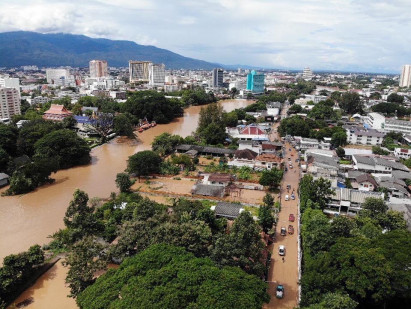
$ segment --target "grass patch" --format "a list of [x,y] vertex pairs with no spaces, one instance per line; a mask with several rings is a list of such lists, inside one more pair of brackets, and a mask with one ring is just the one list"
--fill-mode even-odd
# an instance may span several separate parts
[[253,216],[258,216],[258,209],[257,207],[249,206],[244,206],[244,208],[245,210],[250,212],[252,215]]
[[340,160],[339,163],[342,164],[348,165],[351,164],[351,161],[347,160]]

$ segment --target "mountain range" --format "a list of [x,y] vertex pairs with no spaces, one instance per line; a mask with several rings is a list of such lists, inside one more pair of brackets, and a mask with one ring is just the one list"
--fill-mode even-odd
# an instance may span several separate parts
[[25,65],[36,65],[40,67],[56,67],[60,66],[87,67],[90,60],[95,59],[100,59],[108,61],[109,66],[120,67],[127,67],[129,60],[134,60],[151,61],[157,63],[164,63],[167,69],[210,69],[221,66],[220,64],[212,63],[183,56],[165,49],[158,48],[154,46],[139,45],[131,41],[100,39],[92,38],[82,35],[77,35],[60,33],[54,34],[43,34],[34,32],[20,31],[6,32],[0,33],[0,67],[17,67]]

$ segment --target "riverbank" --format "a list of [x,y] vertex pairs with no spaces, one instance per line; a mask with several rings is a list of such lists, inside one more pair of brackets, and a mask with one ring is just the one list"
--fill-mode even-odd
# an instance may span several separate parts
[[[108,197],[111,192],[117,192],[115,181],[116,174],[123,171],[126,167],[128,157],[136,152],[151,149],[151,143],[156,136],[166,132],[186,137],[196,129],[200,111],[203,106],[191,106],[185,110],[184,116],[175,119],[169,124],[158,125],[138,135],[138,143],[117,143],[117,139],[93,149],[91,153],[92,161],[90,165],[78,167],[60,171],[51,176],[57,180],[53,184],[44,186],[30,193],[20,196],[0,197],[0,262],[7,255],[23,251],[36,243],[41,245],[50,242],[49,236],[64,226],[63,218],[76,187],[88,193],[90,197]],[[33,297],[34,301],[28,308],[49,308],[52,303],[52,308],[77,308],[74,300],[66,297],[70,292],[65,285],[66,270],[60,262],[55,265],[34,284],[32,288],[25,291],[16,301],[22,301],[23,296]],[[245,100],[225,100],[220,103],[227,112],[244,107],[254,102]]]

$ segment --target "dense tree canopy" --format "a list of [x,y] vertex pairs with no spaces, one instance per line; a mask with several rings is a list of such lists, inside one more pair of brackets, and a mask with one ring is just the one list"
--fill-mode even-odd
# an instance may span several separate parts
[[182,248],[163,244],[152,246],[141,253],[124,261],[119,269],[110,271],[98,279],[96,283],[85,290],[77,298],[78,305],[83,309],[102,308],[183,308],[231,308],[235,303],[237,308],[261,308],[264,302],[269,302],[269,297],[266,291],[266,284],[256,277],[247,274],[238,268],[228,267],[218,268],[209,258],[197,258],[192,254],[188,253]]
[[54,131],[49,133],[40,139],[35,144],[35,157],[47,159],[48,158],[56,158],[60,168],[66,168],[89,163],[91,159],[90,154],[90,149],[86,142],[82,139],[73,131],[65,129]]
[[152,151],[146,150],[148,151],[142,151],[135,154],[129,157],[128,161],[127,170],[130,173],[134,174],[138,177],[147,176],[151,174],[155,174],[160,172],[160,164],[162,161],[161,157],[156,153]]
[[197,131],[197,136],[207,144],[216,145],[224,142],[227,136],[225,132],[225,126],[223,114],[223,109],[221,105],[217,104],[211,104],[202,108],[200,112],[200,116]]
[[339,104],[342,109],[348,114],[353,115],[353,114],[362,112],[362,105],[360,97],[356,92],[345,92],[341,97],[339,100]]
[[145,119],[145,118],[149,121],[155,121],[158,123],[168,123],[177,116],[179,116],[183,114],[182,106],[179,100],[175,99],[167,99],[164,94],[153,91],[139,91],[133,93],[122,106],[121,109],[122,112],[127,112],[139,119]]
[[152,143],[152,150],[156,152],[161,156],[163,156],[171,154],[176,146],[181,144],[185,141],[184,140],[181,136],[177,135],[172,135],[167,132],[165,132],[155,137],[153,142]]
[[396,93],[391,93],[387,98],[387,102],[397,103],[402,104],[404,101],[404,96],[400,95]]
[[121,114],[114,117],[114,131],[117,135],[130,137],[133,138],[134,136],[133,127],[131,122],[128,117],[125,116],[127,115]]

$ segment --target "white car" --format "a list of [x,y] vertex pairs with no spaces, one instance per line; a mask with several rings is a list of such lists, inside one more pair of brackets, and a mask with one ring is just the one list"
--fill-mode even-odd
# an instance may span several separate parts
[[283,245],[279,245],[278,252],[280,256],[284,256],[285,254],[285,246]]
[[285,201],[288,201],[289,199],[289,195],[286,195],[285,197]]

